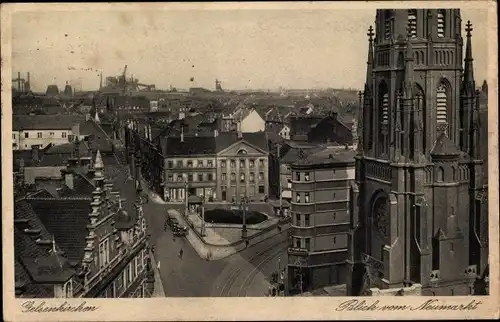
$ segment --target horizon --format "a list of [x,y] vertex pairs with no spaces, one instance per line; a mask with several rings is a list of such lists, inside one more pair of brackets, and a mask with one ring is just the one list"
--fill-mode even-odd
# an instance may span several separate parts
[[[240,90],[319,89],[359,89],[363,87],[366,70],[366,58],[368,47],[366,32],[375,19],[375,9],[363,10],[350,9],[308,10],[233,10],[145,11],[140,15],[122,11],[77,11],[15,12],[12,22],[12,79],[16,78],[19,71],[24,79],[29,71],[33,92],[44,92],[48,85],[57,85],[60,90],[68,83],[77,90],[88,91],[98,90],[100,81],[99,71],[103,70],[103,86],[107,77],[121,75],[124,65],[128,66],[127,77],[138,78],[141,84],[155,84],[157,89],[166,90],[171,86],[178,89],[201,87],[213,90],[215,79],[219,79],[225,91]],[[487,75],[487,59],[477,59],[477,53],[488,53],[486,32],[487,24],[478,22],[487,21],[487,9],[462,9],[462,34],[469,19],[474,25],[472,40],[476,83],[481,84]]]

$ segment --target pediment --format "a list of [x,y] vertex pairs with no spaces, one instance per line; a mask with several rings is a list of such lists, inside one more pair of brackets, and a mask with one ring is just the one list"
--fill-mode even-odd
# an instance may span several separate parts
[[244,140],[239,140],[241,141],[236,142],[227,148],[223,150],[218,154],[220,155],[226,156],[245,155],[258,155],[267,154],[267,153],[259,148],[252,145]]

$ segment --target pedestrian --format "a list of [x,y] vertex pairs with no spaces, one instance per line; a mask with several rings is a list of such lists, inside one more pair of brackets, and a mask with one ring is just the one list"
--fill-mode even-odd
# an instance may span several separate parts
[[158,271],[160,268],[160,261],[158,261],[157,266]]
[[180,258],[182,259],[183,255],[183,250],[182,247],[179,253]]
[[249,242],[249,240],[245,240],[245,248],[248,248]]

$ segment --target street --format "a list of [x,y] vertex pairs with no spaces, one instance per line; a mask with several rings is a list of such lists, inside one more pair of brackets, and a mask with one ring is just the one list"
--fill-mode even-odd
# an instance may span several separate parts
[[[283,265],[286,261],[286,230],[255,245],[251,244],[247,249],[223,259],[215,261],[208,261],[201,258],[186,239],[181,237],[174,237],[170,229],[164,232],[165,214],[172,205],[158,204],[151,201],[143,206],[152,243],[155,247],[154,255],[156,262],[161,264],[159,270],[166,297],[197,297],[220,296],[264,296],[268,290],[270,274],[277,268],[278,257]],[[182,258],[178,255],[181,248],[183,252]]]

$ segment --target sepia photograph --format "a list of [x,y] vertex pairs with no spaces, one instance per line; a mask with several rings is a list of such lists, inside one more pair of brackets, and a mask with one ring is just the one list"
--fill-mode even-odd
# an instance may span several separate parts
[[[372,4],[293,3],[121,4],[71,4],[2,5],[2,52],[2,177],[3,193],[4,273],[5,294],[16,307],[6,320],[43,319],[74,311],[72,320],[171,319],[255,319],[247,313],[264,307],[274,319],[320,318],[313,311],[318,302],[330,306],[321,319],[355,318],[348,312],[397,313],[402,318],[418,318],[422,311],[498,317],[498,201],[497,56],[495,3],[490,1],[427,3],[410,1],[403,3],[380,2]],[[95,317],[108,303],[113,303],[118,316]],[[142,315],[159,309],[165,303],[163,315]],[[125,314],[137,302],[141,313]],[[306,311],[294,316],[292,307]],[[120,307],[118,298],[131,300]],[[210,315],[192,315],[211,310]]]

